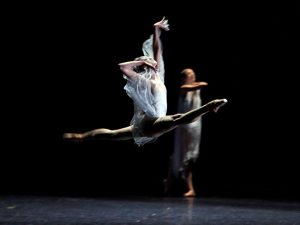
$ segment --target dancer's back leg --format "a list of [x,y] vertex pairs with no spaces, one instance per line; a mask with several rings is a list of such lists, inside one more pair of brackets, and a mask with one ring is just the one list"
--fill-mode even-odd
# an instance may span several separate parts
[[67,133],[63,134],[63,138],[67,140],[77,141],[90,140],[113,140],[111,141],[117,140],[115,141],[122,140],[128,140],[133,138],[132,135],[132,126],[128,126],[120,129],[112,130],[104,128],[97,129],[89,131],[82,133]]

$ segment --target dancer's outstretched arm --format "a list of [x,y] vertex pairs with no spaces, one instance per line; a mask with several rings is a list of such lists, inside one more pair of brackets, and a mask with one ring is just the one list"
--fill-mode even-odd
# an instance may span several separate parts
[[196,82],[192,84],[187,84],[181,85],[180,89],[182,92],[186,92],[196,90],[204,87],[208,85],[208,83],[206,82]]
[[161,31],[162,29],[168,31],[169,29],[168,19],[167,21],[164,16],[163,19],[152,26],[154,26],[153,43],[153,47],[154,59],[156,60],[157,64],[157,69],[159,70],[162,63],[162,45],[160,37],[161,35]]

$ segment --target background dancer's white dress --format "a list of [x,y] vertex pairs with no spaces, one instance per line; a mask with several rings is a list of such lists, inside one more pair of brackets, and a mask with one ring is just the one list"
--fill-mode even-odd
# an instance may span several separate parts
[[[180,172],[184,172],[185,168],[190,166],[191,164],[195,162],[199,155],[200,142],[201,140],[202,118],[200,117],[191,123],[177,127],[175,131],[175,137],[174,150],[172,158],[172,169],[173,175],[177,178],[182,175]],[[196,90],[182,93],[179,97],[178,108],[178,113],[183,113],[196,108],[201,107],[202,103],[200,95],[200,89]]]
[[[155,118],[165,116],[167,111],[167,92],[166,88],[164,84],[164,64],[163,59],[161,54],[160,58],[159,67],[155,72],[153,69],[147,69],[144,71],[140,72],[138,76],[134,78],[130,78],[124,75],[123,77],[128,81],[124,88],[128,96],[133,99],[134,105],[134,115],[130,124],[134,126],[133,131],[133,137],[136,144],[140,146],[146,143],[155,141],[157,137],[143,137],[142,128],[143,122],[146,117]],[[142,48],[144,55],[149,57],[154,58],[153,45],[153,35],[143,43],[143,48]],[[155,83],[155,86],[152,84]]]

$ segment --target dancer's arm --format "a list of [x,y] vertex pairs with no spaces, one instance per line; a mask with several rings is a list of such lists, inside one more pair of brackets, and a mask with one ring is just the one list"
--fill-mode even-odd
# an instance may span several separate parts
[[196,82],[192,84],[185,84],[180,87],[180,89],[182,92],[186,92],[196,90],[204,87],[208,85],[208,83],[206,82]]
[[126,62],[120,63],[118,64],[120,68],[120,69],[124,74],[126,76],[129,78],[133,78],[139,75],[138,74],[138,73],[134,71],[134,68],[138,66],[144,65],[145,64],[150,66],[152,65],[148,65],[150,64],[146,62],[148,61],[128,61]]
[[160,39],[161,31],[162,29],[168,31],[169,29],[168,19],[167,21],[164,16],[163,19],[160,21],[154,24],[153,44],[154,59],[157,61],[157,69],[159,69],[161,60],[163,60],[159,57],[162,57],[162,44]]

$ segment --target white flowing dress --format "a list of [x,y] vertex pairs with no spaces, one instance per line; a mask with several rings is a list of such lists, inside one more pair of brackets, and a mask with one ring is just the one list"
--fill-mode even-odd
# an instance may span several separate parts
[[[135,142],[138,146],[142,146],[146,143],[155,141],[158,137],[145,137],[143,134],[143,122],[148,118],[157,118],[166,115],[167,109],[167,91],[164,82],[164,77],[165,73],[164,66],[164,62],[161,54],[158,70],[148,69],[142,72],[138,76],[134,78],[130,78],[124,75],[123,77],[128,81],[124,87],[124,88],[128,96],[133,100],[134,106],[134,113],[133,117],[131,121],[131,125],[133,125],[133,137]],[[153,47],[153,35],[143,43],[142,50],[145,56],[154,58]]]
[[[182,176],[181,172],[184,172],[186,168],[196,161],[199,155],[200,141],[201,141],[202,117],[199,117],[191,123],[179,126],[175,131],[175,135],[174,150],[172,158],[173,162],[172,161],[173,169],[173,173],[175,177]],[[191,91],[181,94],[179,98],[178,105],[178,113],[184,113],[193,109],[201,107],[202,103],[200,95],[200,89]]]

